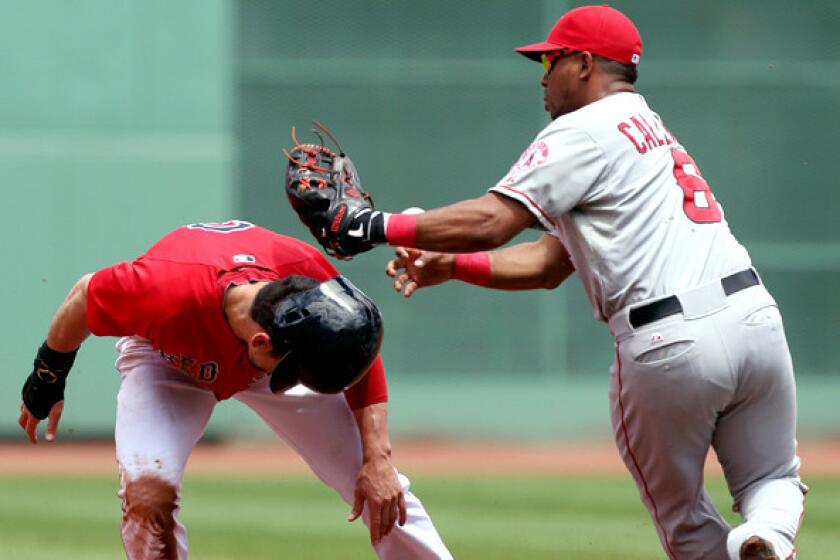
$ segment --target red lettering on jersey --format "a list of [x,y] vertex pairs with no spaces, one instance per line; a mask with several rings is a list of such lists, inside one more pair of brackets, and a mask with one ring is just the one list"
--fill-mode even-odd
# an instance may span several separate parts
[[697,223],[716,223],[721,221],[722,217],[721,211],[708,184],[702,176],[693,158],[686,152],[677,148],[671,148],[671,152],[674,162],[673,172],[676,180],[684,194],[683,208],[688,218]]
[[665,123],[663,123],[661,117],[655,113],[653,113],[653,122],[657,129],[665,138],[665,143],[670,145],[677,141],[677,137],[670,133],[672,132],[665,127]]
[[629,139],[636,149],[640,154],[645,154],[647,151],[647,147],[643,144],[638,143],[630,131],[631,129],[631,125],[624,121],[619,123],[617,128],[623,135]]
[[658,146],[656,140],[649,129],[634,115],[631,120],[639,131],[642,133],[649,148],[653,149]]
[[665,143],[668,145],[674,144],[675,140],[674,138],[665,127],[659,116],[653,113],[653,126],[664,138]]
[[663,122],[660,116],[654,113],[653,118],[660,131],[665,135],[666,141],[669,145],[673,143],[677,143],[676,137],[665,127]]
[[656,140],[659,146],[662,146],[666,144],[666,141],[664,139],[657,135],[657,130],[655,127],[651,126],[647,119],[645,119],[643,115],[639,115],[639,118],[651,132],[651,133]]

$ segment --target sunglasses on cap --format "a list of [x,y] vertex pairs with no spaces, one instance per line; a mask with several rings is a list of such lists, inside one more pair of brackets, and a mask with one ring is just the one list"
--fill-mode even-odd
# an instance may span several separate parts
[[549,74],[553,68],[554,64],[562,57],[573,54],[579,51],[574,51],[566,49],[559,50],[541,54],[541,60],[544,68],[545,74]]

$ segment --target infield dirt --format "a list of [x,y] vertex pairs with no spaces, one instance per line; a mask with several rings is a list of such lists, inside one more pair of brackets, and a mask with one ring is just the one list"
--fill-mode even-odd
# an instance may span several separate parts
[[[396,441],[393,445],[394,462],[404,473],[464,476],[485,474],[536,475],[589,475],[624,474],[625,469],[612,442],[545,444],[533,445],[503,442],[439,441]],[[97,474],[117,472],[113,442],[42,442],[36,444],[0,442],[0,474]],[[271,473],[303,473],[308,471],[307,466],[291,449],[276,441],[269,440],[261,442],[240,442],[199,444],[191,455],[187,469],[189,474],[208,474],[231,473],[260,476]],[[840,440],[800,441],[799,452],[803,465],[802,476],[840,475]],[[720,470],[712,454],[706,464],[707,476],[719,474]]]

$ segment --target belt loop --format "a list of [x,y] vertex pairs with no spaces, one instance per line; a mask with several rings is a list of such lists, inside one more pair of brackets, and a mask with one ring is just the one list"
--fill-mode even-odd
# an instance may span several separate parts
[[634,330],[629,321],[629,312],[633,305],[630,305],[613,314],[608,321],[609,330],[613,336],[617,341],[621,340],[634,331]]
[[715,313],[728,306],[727,299],[724,289],[720,281],[716,281],[678,294],[676,295],[682,305],[683,309],[683,318],[688,320],[697,318]]

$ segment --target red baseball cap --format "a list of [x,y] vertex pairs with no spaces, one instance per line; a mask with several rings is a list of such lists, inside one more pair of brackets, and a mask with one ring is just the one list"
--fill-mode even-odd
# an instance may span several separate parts
[[530,59],[539,61],[543,53],[565,49],[576,51],[585,51],[626,64],[636,65],[640,62],[642,51],[641,37],[636,27],[629,18],[617,10],[606,5],[594,5],[580,7],[567,12],[555,24],[545,41],[514,49]]

